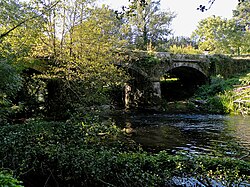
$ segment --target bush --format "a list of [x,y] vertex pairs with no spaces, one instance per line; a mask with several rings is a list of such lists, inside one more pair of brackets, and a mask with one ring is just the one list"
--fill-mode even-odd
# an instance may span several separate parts
[[206,99],[206,98],[215,96],[216,95],[224,92],[224,91],[232,89],[234,84],[240,83],[239,82],[237,78],[233,78],[228,80],[226,80],[220,75],[216,75],[218,76],[211,77],[211,79],[210,83],[202,86],[198,89],[195,95],[195,97],[201,97],[202,99]]
[[[3,93],[4,94],[8,96],[12,96],[16,94],[18,90],[20,90],[22,83],[21,77],[15,68],[11,65],[5,62],[1,62],[0,63],[0,94],[1,98]],[[1,58],[0,60],[1,61]]]
[[24,187],[20,184],[22,184],[22,182],[16,179],[8,172],[4,171],[0,171],[0,186],[3,187]]
[[[7,125],[0,129],[0,137],[4,137],[0,142],[0,163],[3,167],[12,169],[16,175],[19,175],[25,183],[33,178],[32,186],[55,186],[55,184],[62,186],[166,186],[173,176],[211,178],[218,180],[221,175],[222,179],[233,181],[237,180],[241,181],[249,179],[250,167],[250,163],[229,158],[209,157],[197,157],[181,155],[172,156],[163,151],[157,154],[150,154],[137,149],[130,151],[124,147],[119,146],[117,137],[117,129],[112,125],[104,127],[105,124],[90,123],[87,119],[84,123],[60,122],[33,121],[20,125]],[[230,174],[231,178],[227,178]]]
[[[222,113],[227,114],[231,113],[246,114],[250,114],[249,98],[250,88],[248,88],[249,82],[250,82],[249,75],[247,74],[243,74],[236,76],[229,79],[225,79],[221,76],[219,75],[215,77],[212,77],[211,80],[210,84],[205,85],[200,87],[196,93],[194,97],[197,99],[201,99],[207,101],[207,104],[203,106],[204,107],[202,108],[211,113]],[[235,89],[236,86],[239,87]]]
[[13,105],[10,99],[11,97],[15,96],[18,90],[20,90],[22,84],[22,80],[19,74],[15,68],[11,65],[5,62],[2,62],[0,58],[0,60],[0,106],[0,124],[5,123],[9,115],[13,113],[13,108],[11,108]]
[[200,50],[196,49],[192,46],[191,45],[187,46],[179,46],[173,45],[172,47],[171,45],[169,50],[171,53],[178,54],[201,54],[204,53]]

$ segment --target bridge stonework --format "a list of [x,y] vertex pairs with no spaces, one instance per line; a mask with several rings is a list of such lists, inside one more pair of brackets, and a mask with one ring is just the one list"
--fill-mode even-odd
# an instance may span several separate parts
[[[126,108],[156,108],[160,106],[161,102],[162,95],[161,86],[161,78],[165,75],[171,72],[189,81],[200,81],[196,79],[209,79],[211,75],[220,74],[226,77],[230,74],[236,73],[235,69],[241,67],[242,71],[250,68],[250,61],[249,59],[245,61],[235,64],[235,60],[231,58],[223,56],[218,58],[218,56],[202,55],[177,54],[173,54],[165,52],[157,52],[153,53],[143,52],[129,52],[124,55],[126,57],[121,61],[119,61],[118,65],[124,67],[128,71],[132,78],[125,86],[125,102]],[[224,70],[231,68],[231,70],[226,71]],[[188,76],[192,76],[191,80]]]

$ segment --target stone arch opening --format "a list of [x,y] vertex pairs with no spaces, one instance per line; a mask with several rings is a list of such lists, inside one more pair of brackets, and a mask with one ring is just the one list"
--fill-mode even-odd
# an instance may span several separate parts
[[171,69],[168,69],[165,73],[161,78],[161,89],[162,97],[164,100],[171,101],[178,101],[187,99],[193,96],[193,95],[198,88],[200,86],[206,83],[208,80],[207,76],[201,71],[198,69],[194,67],[184,66],[176,66]]
[[126,64],[124,65],[120,65],[120,64],[116,66],[119,68],[123,68],[130,77],[130,78],[126,83],[124,86],[113,86],[112,90],[109,94],[112,103],[114,107],[119,108],[137,108],[140,103],[138,103],[142,100],[141,98],[144,93],[143,88],[144,90],[145,85],[148,85],[150,81],[149,80],[148,75],[144,71],[137,67],[131,66]]
[[148,105],[150,97],[150,91],[152,88],[152,84],[147,74],[139,69],[132,68],[128,68],[127,71],[131,77],[131,79],[126,83],[124,91],[124,100],[125,106],[126,108],[135,109],[144,108]]

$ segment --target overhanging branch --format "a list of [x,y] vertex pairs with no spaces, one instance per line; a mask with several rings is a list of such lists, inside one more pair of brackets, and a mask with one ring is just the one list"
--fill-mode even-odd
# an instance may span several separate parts
[[44,10],[44,12],[43,10],[41,14],[37,15],[34,16],[26,19],[20,22],[16,25],[11,28],[7,31],[3,33],[0,35],[0,39],[4,38],[5,37],[14,30],[22,25],[27,22],[33,19],[37,18],[41,16],[48,11],[49,11],[57,5],[61,0],[56,1],[54,4],[53,4],[47,9]]

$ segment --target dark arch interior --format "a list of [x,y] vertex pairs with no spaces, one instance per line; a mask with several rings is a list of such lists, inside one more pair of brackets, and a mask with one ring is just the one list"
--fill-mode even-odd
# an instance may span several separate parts
[[[129,76],[130,74],[131,79],[127,81],[127,84],[131,86],[132,92],[135,92],[136,89],[141,90],[143,90],[144,86],[150,83],[149,79],[146,77],[140,72],[135,69],[131,68],[126,69],[126,70]],[[124,87],[118,86],[120,87],[113,87],[112,92],[109,93],[111,99],[113,103],[113,105],[119,108],[119,107],[121,108],[125,106],[125,91]]]
[[184,100],[189,98],[193,96],[194,93],[200,85],[204,84],[207,82],[207,78],[203,73],[198,70],[194,68],[188,67],[178,67],[166,72],[166,73],[161,79],[161,84],[162,98],[168,101],[175,101]]

